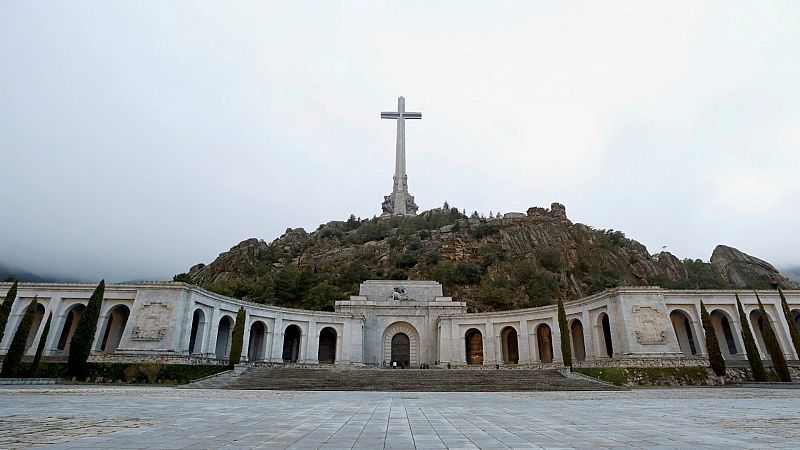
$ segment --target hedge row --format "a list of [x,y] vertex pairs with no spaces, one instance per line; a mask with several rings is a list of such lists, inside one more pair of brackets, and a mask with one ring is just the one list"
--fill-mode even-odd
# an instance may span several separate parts
[[[88,381],[100,383],[113,383],[122,382],[126,383],[169,384],[182,384],[227,370],[225,365],[195,365],[173,364],[143,363],[99,363],[89,362],[88,367]],[[38,368],[38,377],[47,378],[60,378],[69,379],[66,363],[41,363]],[[27,361],[20,364],[21,374],[31,374],[32,363]]]
[[658,386],[673,385],[701,385],[706,384],[709,374],[705,367],[681,367],[677,368],[572,368],[572,371],[596,378],[615,385],[621,386],[632,383],[642,385]]

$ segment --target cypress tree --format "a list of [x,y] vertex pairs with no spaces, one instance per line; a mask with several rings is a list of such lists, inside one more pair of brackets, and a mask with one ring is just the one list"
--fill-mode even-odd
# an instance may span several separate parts
[[88,358],[91,353],[95,334],[102,304],[105,284],[103,279],[101,281],[88,301],[87,307],[81,315],[76,326],[75,332],[70,343],[67,368],[69,374],[80,379],[85,379],[88,374]]
[[758,301],[759,309],[763,317],[762,336],[775,370],[781,382],[791,382],[791,378],[785,356],[780,346],[779,342],[770,322],[769,318],[757,293],[754,292]]
[[20,376],[20,364],[25,353],[27,340],[32,324],[39,298],[35,297],[25,311],[21,321],[14,335],[8,351],[3,361],[2,371],[0,371],[0,377],[9,378]]
[[558,300],[558,321],[560,333],[561,349],[564,366],[572,366],[571,342],[569,328],[563,303],[563,301],[560,297]]
[[0,306],[0,342],[2,342],[4,336],[5,330],[13,303],[15,301],[18,288],[18,283],[19,282],[15,281],[10,289],[9,289],[3,302]]
[[780,294],[782,308],[784,316],[787,322],[790,333],[792,343],[796,353],[799,360],[800,358],[800,332],[795,321],[782,290],[778,288],[779,296]]
[[760,356],[759,351],[750,328],[747,318],[740,301],[738,294],[735,294],[736,298],[742,332],[741,333],[745,348],[749,364],[753,373],[753,380],[759,382],[767,381],[767,377]]
[[32,365],[30,371],[30,377],[37,377],[38,368],[43,352],[45,345],[49,332],[52,317],[52,313],[49,314],[44,328],[42,332]]
[[241,361],[241,357],[243,346],[244,329],[245,325],[246,315],[244,308],[240,307],[236,317],[233,333],[232,340],[231,350],[229,358],[229,363],[230,369]]
[[706,348],[708,354],[710,366],[711,368],[717,376],[724,376],[726,372],[726,364],[720,349],[720,347],[712,322],[711,318],[705,307],[705,306],[701,299],[700,305],[701,313],[701,319],[705,336]]

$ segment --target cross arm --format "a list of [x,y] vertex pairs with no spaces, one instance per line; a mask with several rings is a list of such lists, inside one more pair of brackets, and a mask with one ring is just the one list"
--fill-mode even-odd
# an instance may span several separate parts
[[400,117],[400,114],[396,112],[381,112],[381,118],[384,119],[396,119]]

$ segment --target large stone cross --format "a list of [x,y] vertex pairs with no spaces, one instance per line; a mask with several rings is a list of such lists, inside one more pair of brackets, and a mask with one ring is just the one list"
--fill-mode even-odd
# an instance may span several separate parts
[[396,159],[393,190],[391,195],[385,197],[383,208],[384,215],[412,215],[416,213],[417,207],[408,191],[407,178],[405,159],[405,119],[422,119],[422,112],[405,112],[405,100],[402,96],[398,98],[398,107],[396,112],[381,112],[381,119],[397,119]]

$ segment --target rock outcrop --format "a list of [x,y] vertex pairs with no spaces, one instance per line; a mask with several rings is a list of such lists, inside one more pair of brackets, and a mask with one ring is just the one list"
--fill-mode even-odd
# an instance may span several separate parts
[[319,297],[342,297],[356,292],[358,283],[366,279],[433,279],[443,283],[448,294],[466,302],[471,310],[497,310],[535,306],[554,302],[558,297],[579,298],[616,285],[657,285],[669,288],[703,289],[713,288],[760,287],[777,282],[788,288],[796,285],[779,275],[774,266],[729,247],[717,246],[710,264],[697,260],[681,260],[667,252],[650,254],[645,246],[615,230],[600,230],[568,220],[564,205],[553,203],[550,208],[532,207],[524,214],[517,213],[495,218],[466,217],[454,208],[439,208],[411,217],[394,217],[330,222],[309,233],[302,229],[289,229],[280,237],[269,243],[253,238],[243,241],[208,265],[198,264],[180,278],[228,295],[287,306],[331,307],[332,300],[320,306]]
[[792,289],[800,288],[800,284],[780,275],[779,271],[771,264],[758,258],[746,254],[735,248],[719,244],[714,250],[710,259],[711,268],[723,278],[738,287],[774,287],[779,286],[783,288]]

